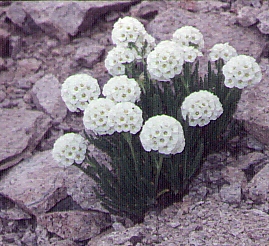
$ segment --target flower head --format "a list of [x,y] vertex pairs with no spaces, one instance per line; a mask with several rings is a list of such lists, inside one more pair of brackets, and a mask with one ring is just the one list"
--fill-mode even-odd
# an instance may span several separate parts
[[61,92],[61,96],[67,107],[71,112],[77,112],[80,110],[84,110],[87,106],[90,101],[94,100],[99,97],[100,93],[100,88],[96,79],[95,79],[89,75],[85,74],[78,74],[70,76],[66,79],[62,85]]
[[114,25],[112,32],[112,40],[114,44],[119,45],[125,43],[135,43],[139,37],[144,35],[146,32],[145,28],[144,28],[143,24],[136,19],[128,16],[127,16],[123,18],[119,18],[117,22]]
[[195,28],[192,26],[185,26],[181,28],[176,30],[173,35],[173,39],[172,40],[182,46],[193,46],[198,49],[201,50],[204,46],[204,41],[202,33],[196,28]]
[[90,103],[84,111],[83,122],[86,129],[91,130],[95,133],[101,135],[110,134],[110,135],[114,133],[114,129],[108,124],[108,116],[109,112],[111,109],[115,104],[112,100],[103,98],[98,98]]
[[168,81],[173,78],[177,75],[181,73],[184,60],[184,55],[182,50],[175,42],[171,41],[161,41],[155,48],[148,56],[147,59],[147,65],[148,71],[152,79],[155,79],[161,81]]
[[197,49],[191,46],[184,46],[183,45],[182,50],[184,54],[184,60],[185,62],[189,62],[193,63],[196,59],[199,56],[203,56],[203,54]]
[[172,117],[165,115],[158,115],[148,119],[145,123],[140,134],[140,139],[144,149],[147,151],[151,151],[152,150],[157,151],[162,154],[175,154],[180,153],[184,150],[185,144],[185,140],[183,130],[181,125],[179,121],[178,121]]
[[209,91],[201,90],[200,91],[191,93],[190,95],[186,97],[182,104],[181,109],[184,120],[188,117],[189,123],[190,126],[194,126],[199,125],[200,127],[203,126],[207,125],[212,120],[216,120],[223,112],[222,104],[220,102],[218,97]]
[[221,44],[216,44],[209,50],[211,51],[209,55],[210,60],[214,62],[221,58],[222,59],[223,59],[225,63],[233,57],[237,56],[237,52],[236,52],[235,48],[234,48],[227,43],[224,44],[220,43]]
[[110,74],[114,76],[121,75],[125,74],[125,66],[124,64],[130,63],[134,61],[137,55],[136,51],[127,47],[121,46],[116,46],[111,50],[109,51],[107,56],[105,60],[105,66]]
[[134,102],[139,101],[141,92],[140,88],[138,84],[134,79],[129,79],[126,75],[122,75],[120,76],[116,76],[112,78],[104,85],[103,90],[103,95],[107,98],[112,100],[116,102],[131,102],[136,103]]
[[57,161],[60,166],[62,166],[66,167],[72,165],[74,162],[78,164],[81,164],[85,158],[86,151],[87,147],[85,139],[80,135],[79,134],[71,133],[67,133],[56,140],[53,147],[52,154],[53,158]]
[[225,77],[225,81],[224,82],[225,86],[231,88],[236,87],[240,89],[257,84],[261,81],[262,77],[261,69],[260,68],[253,57],[248,56],[244,55],[238,55],[240,56],[232,57],[223,67],[223,73]]
[[122,102],[117,104],[113,107],[111,109],[108,116],[108,123],[115,131],[120,132],[129,132],[133,134],[136,134],[141,128],[143,121],[142,114],[142,110],[137,106],[133,103],[129,102]]

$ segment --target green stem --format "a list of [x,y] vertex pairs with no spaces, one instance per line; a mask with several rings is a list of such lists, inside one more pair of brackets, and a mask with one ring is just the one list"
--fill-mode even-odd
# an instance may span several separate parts
[[156,165],[156,169],[155,184],[155,192],[157,192],[158,187],[158,183],[160,175],[161,169],[162,169],[163,159],[164,158],[163,155],[161,155],[160,154],[159,159],[158,163],[156,159],[155,158]]
[[137,177],[140,177],[141,176],[140,173],[138,166],[138,164],[135,154],[134,149],[132,143],[132,134],[128,132],[123,132],[122,134],[124,138],[128,144],[130,148],[131,152],[135,165],[135,170]]

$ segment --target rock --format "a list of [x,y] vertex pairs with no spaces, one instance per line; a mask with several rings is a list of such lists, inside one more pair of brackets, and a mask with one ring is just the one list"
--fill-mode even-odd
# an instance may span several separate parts
[[247,198],[258,204],[264,203],[269,201],[269,165],[268,163],[265,167],[258,172],[249,183],[247,186],[246,194],[245,194]]
[[45,227],[48,231],[56,234],[64,239],[69,239],[83,241],[92,238],[97,235],[103,230],[107,228],[110,224],[108,215],[103,213],[98,212],[72,211],[65,211],[63,212],[57,212],[49,213],[41,215],[37,218],[37,223]]
[[5,65],[5,61],[1,56],[0,58],[0,72],[6,70],[7,70],[6,63]]
[[115,11],[111,11],[110,13],[106,14],[105,18],[106,22],[114,22],[119,18],[121,17],[119,12]]
[[82,72],[87,72],[91,74],[93,77],[97,79],[101,89],[103,88],[104,84],[106,84],[109,79],[110,79],[110,75],[109,75],[107,70],[103,62],[99,62],[101,63],[97,63],[92,69],[87,71],[85,70]]
[[26,245],[36,245],[37,237],[35,233],[30,230],[27,230],[24,234],[21,240],[21,242],[22,242]]
[[17,66],[16,77],[24,77],[28,76],[33,73],[36,73],[40,67],[42,63],[41,61],[36,59],[37,58],[27,58],[29,59],[25,59],[19,60],[17,62]]
[[59,166],[53,159],[50,151],[45,151],[40,153],[36,153],[32,158],[25,160],[8,172],[0,181],[0,193],[4,196],[15,202],[28,213],[36,215],[42,214],[48,211],[60,201],[69,195],[84,209],[91,209],[96,211],[107,212],[99,206],[101,205],[96,199],[93,189],[95,182],[73,165],[65,170]]
[[269,67],[267,59],[262,59],[260,65],[262,69],[263,79],[260,83],[255,86],[251,88],[245,88],[242,93],[241,98],[238,104],[237,109],[234,116],[235,119],[244,121],[244,126],[247,131],[255,138],[260,142],[266,145],[269,145],[269,101],[268,97],[269,89],[267,85],[268,83]]
[[23,41],[21,36],[11,36],[9,39],[9,49],[10,57],[12,58],[16,58],[17,54],[21,51]]
[[0,103],[1,103],[5,100],[6,96],[6,93],[5,92],[1,90],[0,93]]
[[267,10],[266,10],[262,12],[257,16],[257,18],[260,22],[257,26],[261,33],[265,34],[269,34],[269,11]]
[[55,123],[56,122],[61,122],[65,117],[67,113],[67,109],[65,104],[62,99],[61,94],[61,85],[58,80],[55,76],[51,74],[48,74],[36,82],[32,89],[32,95],[33,101],[38,109],[43,111],[51,116]]
[[22,28],[25,22],[26,18],[26,14],[22,7],[21,8],[21,4],[13,4],[7,9],[6,14],[7,18],[10,19],[13,23]]
[[261,8],[262,4],[262,0],[251,0],[251,3],[253,7],[257,8]]
[[21,160],[29,156],[38,144],[47,130],[49,129],[51,121],[48,116],[43,113],[36,111],[31,111],[23,109],[4,109],[1,111],[0,124],[0,128],[5,130],[0,132],[0,139],[4,139],[6,141],[0,141],[0,170],[3,170],[16,164]]
[[223,185],[220,191],[220,196],[222,201],[231,204],[238,204],[240,203],[242,198],[241,185],[237,183],[230,185]]
[[131,12],[130,10],[131,15],[137,18],[151,19],[155,17],[159,12],[165,10],[167,4],[165,2],[161,1],[154,2],[150,1],[142,1],[141,3],[131,8]]
[[37,237],[37,244],[38,246],[45,245],[50,245],[48,231],[47,232],[46,228],[42,227],[41,225],[37,224],[35,229],[35,233]]
[[54,242],[50,242],[50,244],[48,245],[53,246],[77,246],[77,244],[71,240],[69,239],[65,239],[67,240],[61,240]]
[[57,38],[63,42],[69,42],[69,36],[75,36],[79,32],[87,30],[92,28],[96,20],[110,11],[120,11],[125,9],[133,4],[138,1],[120,1],[112,2],[108,1],[82,2],[58,2],[49,1],[45,2],[41,2],[37,4],[34,2],[28,2],[16,3],[15,7],[20,9],[21,16],[19,21],[14,18],[12,19],[11,13],[16,12],[11,10],[8,16],[15,24],[17,22],[24,24],[23,19],[23,13],[21,10],[34,21],[35,25],[42,29],[47,35]]
[[126,232],[126,230],[122,231],[113,232],[107,235],[97,239],[90,240],[88,244],[88,246],[97,246],[116,245],[135,245],[138,243],[134,244],[133,244],[130,242],[136,238],[140,238],[139,242],[140,241],[141,242],[143,237],[141,237],[143,234],[143,226],[142,228],[138,226],[139,227],[136,227],[128,228]]
[[8,220],[16,220],[31,219],[32,217],[27,213],[21,209],[17,207],[13,207],[15,208],[11,208],[4,211],[2,209],[0,212],[0,218]]
[[92,44],[88,43],[90,44],[84,44],[78,48],[74,57],[78,65],[91,69],[92,69],[95,64],[99,62],[104,55],[105,53],[105,47],[101,45],[96,44]]
[[239,159],[237,163],[237,167],[241,169],[246,175],[248,181],[250,181],[256,173],[257,173],[266,165],[268,161],[268,157],[264,154],[259,152],[251,152],[251,153],[239,157]]
[[196,7],[197,5],[197,10],[201,13],[215,12],[219,12],[227,10],[230,6],[229,3],[226,3],[222,1],[209,1],[205,0],[207,1],[201,1],[197,2]]
[[5,57],[9,56],[9,41],[10,33],[5,30],[1,28],[0,29],[0,57]]
[[237,167],[227,166],[221,170],[222,177],[231,185],[237,184],[239,186],[244,189],[247,184],[247,180],[244,172],[238,168]]
[[264,144],[261,143],[251,135],[248,135],[247,138],[247,147],[254,150],[259,151],[263,151],[265,148]]
[[243,8],[239,10],[237,18],[238,23],[244,27],[248,27],[253,25],[257,23],[258,21],[257,16],[258,12],[255,8],[248,6],[244,6]]
[[36,25],[36,24],[31,17],[23,7],[22,4],[22,3],[17,2],[19,3],[14,3],[7,9],[6,14],[7,18],[24,32],[27,34],[32,34],[41,29]]

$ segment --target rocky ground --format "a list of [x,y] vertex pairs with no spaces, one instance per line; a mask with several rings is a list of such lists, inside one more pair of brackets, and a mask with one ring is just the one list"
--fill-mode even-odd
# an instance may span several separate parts
[[[0,176],[0,245],[41,245],[69,246],[78,245],[264,245],[268,245],[269,237],[269,112],[268,86],[269,78],[269,6],[268,1],[250,0],[224,1],[155,1],[43,2],[0,2],[0,128]],[[143,223],[135,225],[127,219],[110,216],[100,205],[93,192],[94,182],[74,167],[63,170],[53,161],[50,151],[55,140],[65,132],[80,132],[83,128],[81,115],[68,112],[60,97],[60,86],[67,77],[75,73],[84,72],[92,75],[103,85],[109,77],[103,63],[105,55],[113,47],[110,36],[113,24],[118,18],[127,15],[138,18],[158,41],[171,38],[172,32],[185,25],[192,25],[201,30],[205,39],[205,59],[207,50],[219,42],[228,42],[237,49],[238,53],[254,56],[260,64],[264,75],[262,83],[244,91],[235,116],[236,120],[243,121],[244,127],[240,134],[231,141],[229,148],[208,157],[200,173],[193,182],[188,195],[184,197],[184,201],[169,207],[162,211],[152,211],[148,213]],[[96,151],[96,157],[104,163],[108,159]]]

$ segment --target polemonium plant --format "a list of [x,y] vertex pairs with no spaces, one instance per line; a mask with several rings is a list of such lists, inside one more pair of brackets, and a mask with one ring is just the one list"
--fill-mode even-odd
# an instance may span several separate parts
[[[175,31],[172,40],[164,40],[155,46],[155,39],[149,35],[139,21],[131,17],[123,17],[116,22],[112,31],[112,40],[116,46],[109,51],[104,63],[112,78],[104,85],[102,95],[96,80],[88,75],[74,75],[66,79],[62,87],[62,97],[70,111],[84,111],[83,121],[85,128],[83,136],[69,133],[59,138],[55,143],[52,157],[64,167],[75,165],[96,181],[99,187],[95,191],[103,206],[112,213],[131,218],[135,222],[142,221],[145,212],[157,206],[162,207],[180,199],[187,192],[191,179],[197,174],[205,156],[224,146],[235,131],[232,119],[243,88],[255,85],[261,81],[262,73],[254,58],[244,55],[238,55],[235,49],[227,43],[217,44],[210,49],[207,73],[202,77],[199,72],[199,57],[203,55],[204,41],[202,33],[196,28],[190,26],[182,27]],[[109,155],[111,159],[110,166],[98,162],[86,149],[85,139]],[[225,132],[229,124],[230,133]],[[80,165],[84,161],[89,165]]]

